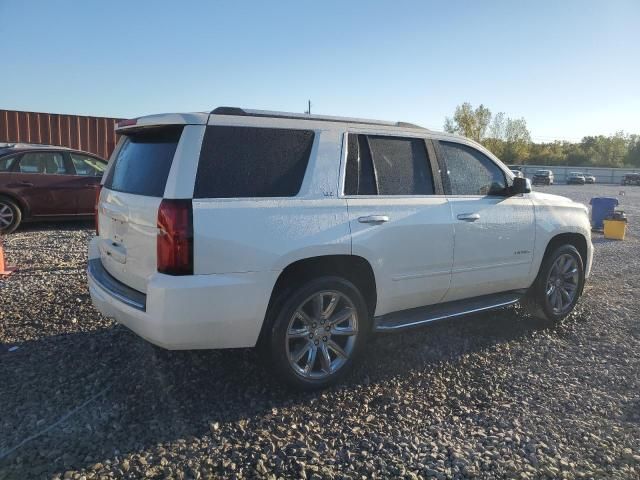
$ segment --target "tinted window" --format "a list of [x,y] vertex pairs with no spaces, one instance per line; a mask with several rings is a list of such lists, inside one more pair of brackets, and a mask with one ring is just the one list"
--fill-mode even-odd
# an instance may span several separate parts
[[280,197],[294,196],[299,192],[309,159],[315,133],[308,130],[277,129],[265,128],[213,126],[207,128],[203,142],[194,192],[194,198]]
[[368,140],[366,135],[348,134],[348,147],[347,168],[345,182],[345,193],[348,195],[377,195],[377,189],[376,180]]
[[170,127],[168,128],[155,128],[149,131],[130,134],[125,138],[107,178],[105,186],[110,189],[123,192],[148,196],[163,197],[167,180],[179,139],[182,132],[182,127]]
[[506,182],[504,173],[494,162],[481,152],[465,145],[447,142],[440,142],[449,175],[450,194],[455,195],[485,195],[502,193],[506,187]]
[[104,162],[92,157],[75,153],[69,153],[74,166],[76,175],[89,176],[102,176],[106,168],[106,162]]
[[68,174],[62,154],[57,152],[30,152],[22,155],[20,160],[19,169],[20,173],[32,173],[49,174],[53,175],[58,174]]
[[0,172],[6,172],[10,171],[14,162],[16,157],[14,156],[8,156],[10,157],[6,157],[0,158]]
[[351,195],[355,194],[364,195],[376,194],[383,195],[428,195],[434,193],[434,186],[424,140],[409,138],[359,135],[349,134],[347,168],[345,182],[345,193]]

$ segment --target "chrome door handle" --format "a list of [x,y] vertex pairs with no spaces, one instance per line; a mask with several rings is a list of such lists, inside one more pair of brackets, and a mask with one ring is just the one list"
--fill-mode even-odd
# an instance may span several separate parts
[[457,219],[460,220],[469,222],[473,222],[479,219],[480,219],[480,215],[476,213],[463,213],[457,215]]
[[384,223],[389,221],[389,217],[385,215],[369,215],[371,216],[367,216],[359,217],[358,220],[360,223],[379,224]]

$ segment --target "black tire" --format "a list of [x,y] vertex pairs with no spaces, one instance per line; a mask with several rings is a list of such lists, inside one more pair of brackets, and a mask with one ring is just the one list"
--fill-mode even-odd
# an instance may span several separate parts
[[[371,322],[366,303],[361,293],[354,284],[340,277],[325,276],[315,279],[289,289],[284,289],[280,298],[273,302],[274,306],[267,315],[264,336],[261,341],[261,352],[277,376],[291,387],[300,390],[314,390],[326,387],[337,382],[349,371],[360,354],[371,330]],[[334,310],[336,314],[347,309],[355,310],[355,316],[345,321],[351,323],[355,320],[357,334],[346,337],[328,335],[328,343],[322,344],[324,337],[309,339],[307,335],[299,339],[288,338],[289,327],[299,321],[298,330],[303,330],[306,323],[295,313],[323,292],[338,292],[338,303]],[[324,377],[310,378],[295,369],[301,365],[294,366],[289,358],[305,348],[316,349],[314,359],[310,361],[311,353],[304,354],[300,361],[322,369],[321,358],[316,355],[323,355],[322,348],[328,352],[332,367],[334,362],[343,362],[334,372],[328,373]],[[346,338],[347,344],[353,336],[354,339],[348,350],[344,345],[337,345],[350,353],[345,360],[340,360],[338,355],[334,352],[335,358],[331,360],[330,344],[334,338],[334,345]],[[313,323],[314,327],[308,326],[309,335],[324,335],[321,324]]]
[[[547,254],[543,260],[536,280],[530,288],[525,299],[525,306],[531,315],[539,319],[549,323],[555,323],[560,321],[572,312],[582,293],[584,285],[584,263],[578,251],[573,245],[566,244],[556,248]],[[554,308],[549,297],[548,292],[549,284],[554,266],[560,258],[568,255],[573,258],[577,272],[577,279],[575,282],[575,294],[571,300],[561,309]],[[568,300],[560,294],[563,301]],[[567,288],[571,284],[567,282]]]
[[[11,199],[4,196],[0,196],[0,214],[4,214],[0,220],[0,234],[8,234],[16,230],[22,221],[22,212],[19,206]],[[6,225],[3,219],[10,222]]]

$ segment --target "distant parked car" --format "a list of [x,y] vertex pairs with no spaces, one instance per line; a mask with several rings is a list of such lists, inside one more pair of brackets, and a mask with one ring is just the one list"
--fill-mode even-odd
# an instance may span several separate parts
[[524,176],[522,172],[520,170],[512,169],[511,171],[514,175],[514,177],[520,178],[524,178]]
[[9,233],[15,230],[22,222],[44,220],[57,220],[91,218],[94,214],[95,199],[102,175],[106,168],[107,161],[88,153],[62,147],[27,144],[0,144],[0,233]]
[[548,170],[539,170],[535,172],[532,181],[533,185],[539,185],[537,184],[548,185],[552,185],[554,182],[554,176],[552,171]]
[[590,184],[595,184],[596,182],[596,177],[592,175],[585,174],[584,177],[585,179],[585,183]]
[[627,174],[623,177],[622,181],[622,185],[640,185],[640,173],[630,173],[632,174]]
[[568,176],[567,177],[567,184],[575,184],[584,185],[586,182],[585,176],[582,173],[578,172],[570,172]]

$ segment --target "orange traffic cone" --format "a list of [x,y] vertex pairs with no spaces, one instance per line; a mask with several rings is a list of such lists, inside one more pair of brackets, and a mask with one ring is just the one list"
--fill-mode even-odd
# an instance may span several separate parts
[[4,251],[3,247],[2,236],[0,236],[0,276],[6,276],[11,274],[12,272],[16,270],[16,267],[8,266],[6,266],[5,262]]

